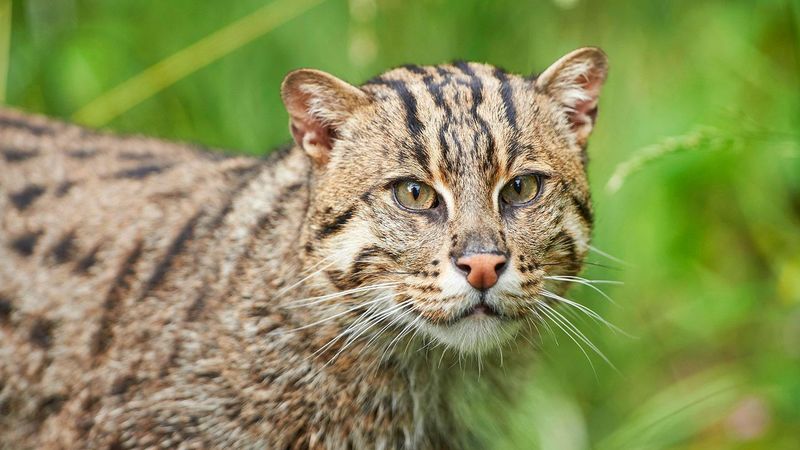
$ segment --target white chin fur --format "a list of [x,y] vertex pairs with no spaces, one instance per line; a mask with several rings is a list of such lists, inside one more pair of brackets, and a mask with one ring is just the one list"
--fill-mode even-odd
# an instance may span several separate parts
[[462,319],[451,325],[440,325],[423,324],[424,331],[446,346],[464,354],[482,354],[497,349],[515,336],[521,325],[517,322],[510,322],[494,317],[482,315],[474,315]]

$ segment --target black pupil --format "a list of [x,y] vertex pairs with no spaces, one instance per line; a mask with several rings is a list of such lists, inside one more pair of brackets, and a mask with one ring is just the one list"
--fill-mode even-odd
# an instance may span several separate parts
[[415,200],[418,200],[420,193],[420,186],[417,184],[412,183],[409,187],[409,190]]
[[513,181],[513,187],[515,191],[519,194],[520,194],[522,190],[522,186],[523,182],[521,178],[515,178]]

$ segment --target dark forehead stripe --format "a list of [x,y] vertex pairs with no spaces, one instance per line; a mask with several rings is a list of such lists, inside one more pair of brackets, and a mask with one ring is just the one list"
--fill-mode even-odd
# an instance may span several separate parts
[[515,130],[518,129],[516,108],[514,102],[513,89],[506,73],[500,68],[495,68],[493,73],[500,83],[500,92],[505,114],[510,126]]
[[[438,137],[441,152],[440,165],[445,166],[440,168],[440,172],[446,176],[452,174],[458,167],[451,154],[450,147],[447,142],[447,137],[450,133],[450,129],[453,118],[453,114],[452,109],[445,99],[442,87],[450,82],[452,78],[448,71],[441,67],[437,67],[437,73],[440,77],[441,81],[435,81],[433,75],[427,74],[423,77],[423,81],[436,106],[444,111],[445,119],[439,129]],[[454,140],[460,151],[460,144],[455,138]]]
[[403,104],[405,111],[407,129],[413,140],[413,150],[414,156],[423,169],[428,170],[430,158],[425,147],[421,144],[421,136],[425,127],[419,119],[417,99],[409,90],[405,83],[400,80],[389,80],[379,77],[368,82],[367,84],[387,86],[395,91]]
[[517,111],[514,102],[514,93],[513,88],[506,72],[500,68],[495,68],[493,74],[498,80],[500,84],[500,94],[503,102],[504,110],[509,125],[512,129],[507,149],[509,157],[507,163],[507,168],[510,169],[513,163],[520,155],[522,151],[519,139],[520,132],[517,120]]
[[[472,97],[471,113],[481,129],[481,133],[487,140],[486,153],[486,157],[484,161],[484,169],[491,170],[496,166],[495,155],[495,140],[490,130],[487,122],[479,115],[478,110],[479,106],[483,103],[483,83],[480,77],[474,71],[467,62],[461,61],[456,61],[453,65],[469,78],[469,86],[471,91]],[[477,141],[477,135],[473,138]]]

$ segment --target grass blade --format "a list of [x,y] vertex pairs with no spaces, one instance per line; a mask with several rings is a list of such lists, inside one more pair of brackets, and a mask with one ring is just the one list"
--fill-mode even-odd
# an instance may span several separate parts
[[7,80],[9,68],[12,21],[12,4],[11,0],[0,0],[0,104],[5,104],[6,100]]
[[325,0],[277,0],[205,37],[148,68],[98,97],[73,114],[73,121],[96,127],[102,126],[149,98],[187,76],[240,48],[320,3]]

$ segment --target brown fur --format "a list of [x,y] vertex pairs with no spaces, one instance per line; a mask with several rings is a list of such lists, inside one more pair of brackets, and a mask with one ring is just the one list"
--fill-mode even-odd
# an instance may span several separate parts
[[[561,294],[565,284],[548,282],[544,275],[577,275],[588,248],[592,217],[582,149],[594,120],[598,90],[605,77],[605,57],[597,49],[582,49],[561,60],[538,81],[475,63],[393,69],[357,88],[321,72],[305,70],[289,74],[282,90],[297,144],[262,160],[218,154],[146,138],[107,135],[6,109],[0,115],[0,448],[442,448],[475,445],[474,434],[464,423],[456,404],[478,385],[500,396],[515,371],[497,370],[503,349],[507,366],[524,368],[532,351],[523,339],[534,333],[544,287]],[[451,261],[460,254],[491,250],[510,255],[507,272],[484,297],[471,290]],[[443,209],[424,214],[405,211],[393,201],[390,181],[401,178],[425,181],[442,196]],[[497,203],[497,189],[514,176],[532,172],[544,174],[543,191],[531,205],[510,209]],[[478,302],[488,302],[498,317],[464,317]]]

